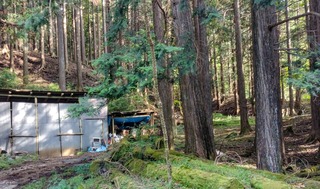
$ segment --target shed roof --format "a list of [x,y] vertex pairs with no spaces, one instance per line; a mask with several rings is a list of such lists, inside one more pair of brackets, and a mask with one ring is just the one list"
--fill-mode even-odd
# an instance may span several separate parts
[[38,103],[78,103],[79,101],[79,97],[83,97],[87,94],[86,92],[64,91],[48,91],[26,90],[4,89],[0,89],[0,102],[35,102],[35,99],[37,99]]

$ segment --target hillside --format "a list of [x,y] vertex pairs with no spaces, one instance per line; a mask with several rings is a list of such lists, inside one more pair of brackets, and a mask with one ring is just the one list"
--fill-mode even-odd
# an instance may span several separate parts
[[[37,52],[29,52],[28,57],[30,78],[29,76],[29,86],[22,86],[23,60],[23,53],[16,51],[14,51],[14,72],[18,77],[19,88],[22,89],[26,88],[31,89],[43,89],[47,90],[53,88],[49,86],[58,86],[58,62],[57,57],[53,57],[47,56],[45,57],[46,61],[46,65],[44,69],[40,70],[41,64],[40,54]],[[68,70],[66,72],[66,76],[67,86],[68,90],[75,90],[76,86],[77,78],[77,71],[75,62],[70,62]],[[82,70],[83,74],[83,82],[84,86],[92,86],[96,85],[98,81],[98,77],[94,75],[92,67],[88,65],[84,65]],[[0,69],[2,70],[9,67],[10,63],[10,57],[6,54],[0,54]]]

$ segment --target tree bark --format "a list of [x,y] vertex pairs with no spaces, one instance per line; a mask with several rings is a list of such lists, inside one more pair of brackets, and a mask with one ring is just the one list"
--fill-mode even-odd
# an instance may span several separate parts
[[[293,108],[294,103],[293,96],[293,90],[292,85],[293,84],[289,83],[289,116],[293,116]],[[290,26],[290,22],[286,22],[286,38],[287,36],[286,44],[288,49],[292,48],[291,47],[291,37]],[[288,79],[291,79],[292,77],[292,68],[291,64],[292,64],[291,60],[291,56],[289,52],[287,54],[288,73]],[[289,9],[288,0],[286,0],[286,7],[285,16],[287,20],[289,17]]]
[[28,34],[26,34],[25,38],[23,40],[23,84],[26,85],[27,85],[29,81],[28,76],[29,78],[28,62]]
[[214,82],[215,88],[216,92],[215,90],[217,105],[217,109],[221,108],[220,107],[219,89],[218,82],[218,77],[217,62],[217,56],[216,49],[214,46],[213,51],[214,67]]
[[76,54],[77,72],[77,91],[83,91],[82,74],[82,64],[81,47],[81,31],[79,31],[81,26],[80,15],[80,9],[79,5],[75,5],[75,22],[76,36],[75,34],[76,42]]
[[279,61],[278,44],[279,35],[276,27],[269,31],[268,25],[277,22],[276,7],[272,5],[262,5],[254,0],[252,0],[252,13],[253,45],[254,74],[255,80],[254,79],[256,106],[256,142],[257,164],[258,169],[263,169],[275,172],[281,172],[282,168],[282,136],[280,94],[280,72]]
[[80,26],[81,48],[81,57],[82,61],[80,62],[85,63],[86,63],[87,59],[86,56],[85,41],[85,34],[83,17],[83,8],[81,0],[80,2],[80,6],[79,11],[80,11],[79,15],[80,21]]
[[49,35],[49,53],[51,56],[55,56],[54,44],[53,33],[53,21],[52,6],[52,0],[49,0],[49,22],[48,26],[49,32],[48,31]]
[[102,17],[103,33],[103,41],[104,53],[108,53],[107,44],[106,46],[107,42],[107,36],[106,38],[107,30],[107,25],[106,21],[107,23],[106,19],[107,21],[106,4],[106,0],[102,0],[102,15],[103,19]]
[[[180,68],[180,88],[183,111],[185,128],[185,149],[186,153],[192,153],[200,157],[211,159],[215,159],[215,150],[213,140],[212,111],[211,100],[211,82],[208,57],[206,33],[205,26],[200,24],[202,20],[202,15],[195,15],[194,25],[192,25],[192,17],[189,2],[182,0],[172,0],[172,7],[174,31],[177,40],[178,46],[184,47],[183,53],[183,57],[188,65]],[[201,1],[194,1],[194,6],[198,10],[205,11],[203,2]]]
[[222,42],[219,44],[220,48],[220,103],[222,104],[224,102],[225,98],[225,85],[224,76],[223,61],[224,63],[223,58],[223,54],[221,44],[222,46]]
[[[315,95],[311,95],[311,105],[312,127],[312,132],[311,130],[309,141],[320,141],[320,99],[319,94]],[[307,20],[308,30],[309,46],[311,51],[313,52],[318,51],[319,46],[320,42],[320,18],[313,15],[309,16],[308,22]],[[316,53],[312,53],[314,54],[309,57],[310,63],[310,71],[314,71],[320,69],[320,67],[317,63],[320,59],[319,55]],[[309,1],[310,5],[310,12],[313,12],[320,13],[320,2],[317,0],[311,0]]]
[[251,131],[252,131],[248,121],[247,106],[247,102],[245,92],[245,83],[242,65],[243,65],[242,43],[241,29],[240,14],[240,5],[239,0],[235,0],[234,3],[234,10],[235,18],[234,16],[235,26],[235,30],[236,50],[236,55],[237,75],[237,80],[238,86],[237,90],[239,98],[240,114],[241,125],[240,132],[241,135],[245,134]]
[[[158,67],[160,67],[162,71],[158,77],[158,89],[162,104],[163,108],[163,114],[167,132],[168,136],[168,144],[170,149],[174,149],[174,134],[173,132],[174,122],[173,93],[173,86],[171,80],[171,73],[169,68],[170,66],[167,60],[163,57],[157,60]],[[164,39],[165,23],[165,17],[162,7],[162,0],[152,0],[153,16],[154,30],[157,42],[161,43],[165,43]]]
[[65,91],[66,89],[66,83],[65,64],[65,52],[64,33],[63,16],[64,12],[63,3],[61,0],[59,2],[59,11],[58,9],[57,13],[58,39],[58,53],[59,71],[59,86],[61,91]]
[[93,3],[92,4],[92,9],[93,25],[93,44],[94,58],[95,60],[98,56],[97,47],[97,31],[96,22],[95,7]]
[[67,27],[67,13],[66,4],[65,0],[63,0],[63,28],[64,44],[64,52],[65,66],[65,70],[67,70],[69,66],[68,53],[68,41],[67,30],[68,32]]

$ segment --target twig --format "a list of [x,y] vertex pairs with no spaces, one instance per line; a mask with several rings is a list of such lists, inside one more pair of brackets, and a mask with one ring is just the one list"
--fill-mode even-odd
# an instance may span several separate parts
[[309,15],[313,15],[319,17],[320,17],[320,14],[315,12],[308,12],[306,13],[292,17],[278,22],[270,25],[269,24],[268,28],[270,31],[275,27],[282,24],[292,20],[298,19],[302,17],[308,16]]

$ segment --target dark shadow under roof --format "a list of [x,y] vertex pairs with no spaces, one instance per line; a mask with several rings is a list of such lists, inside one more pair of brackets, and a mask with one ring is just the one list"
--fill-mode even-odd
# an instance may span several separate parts
[[146,115],[150,115],[154,113],[153,111],[132,111],[122,112],[116,111],[118,112],[111,112],[107,115],[113,117],[124,117],[131,116]]
[[25,90],[4,89],[0,89],[0,102],[35,102],[35,99],[37,99],[38,103],[78,103],[79,101],[79,97],[83,97],[87,94],[86,92],[64,91],[47,91]]

